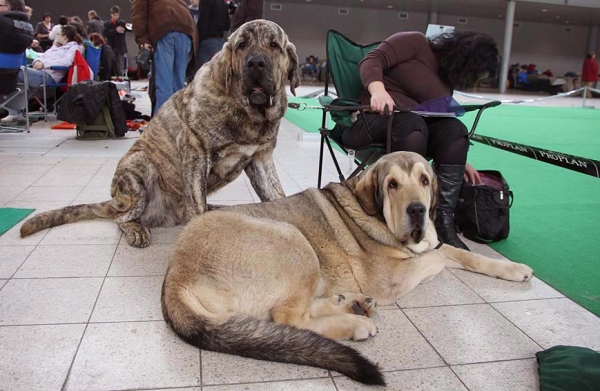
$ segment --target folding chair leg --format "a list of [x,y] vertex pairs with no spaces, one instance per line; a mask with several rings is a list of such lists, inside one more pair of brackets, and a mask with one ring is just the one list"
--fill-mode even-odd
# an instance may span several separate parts
[[340,182],[345,180],[345,178],[338,163],[336,158],[335,157],[333,149],[330,142],[327,138],[325,138],[329,151],[335,166],[338,173],[339,178]]
[[320,189],[321,187],[322,174],[323,166],[323,156],[324,148],[325,136],[321,133],[320,150],[319,166],[318,179],[318,183],[317,188]]

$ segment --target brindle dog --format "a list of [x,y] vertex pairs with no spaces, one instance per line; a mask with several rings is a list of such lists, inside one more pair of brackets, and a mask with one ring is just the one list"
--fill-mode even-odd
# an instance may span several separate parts
[[39,214],[25,222],[20,230],[22,238],[42,229],[86,219],[101,218],[113,218],[124,233],[128,243],[135,247],[147,247],[150,242],[150,227],[167,227],[184,223],[207,210],[206,197],[235,179],[244,169],[261,201],[271,201],[285,196],[277,174],[272,156],[281,120],[287,107],[285,84],[289,80],[292,93],[299,84],[298,61],[294,47],[281,27],[271,21],[257,20],[245,24],[232,35],[219,53],[199,70],[193,82],[172,96],[161,108],[149,124],[147,129],[120,161],[112,181],[111,192],[112,199],[105,202],[72,206]]

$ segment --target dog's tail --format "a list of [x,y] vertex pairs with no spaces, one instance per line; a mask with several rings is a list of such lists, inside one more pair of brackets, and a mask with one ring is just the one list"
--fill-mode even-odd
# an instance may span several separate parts
[[44,229],[83,220],[87,220],[97,218],[115,218],[117,213],[112,205],[112,201],[106,201],[100,203],[69,206],[59,209],[41,213],[29,219],[21,226],[20,233],[22,238]]
[[[312,366],[339,372],[361,383],[372,385],[385,385],[385,380],[378,367],[355,350],[349,347],[311,331],[258,319],[250,316],[239,315],[215,321],[199,313],[205,311],[201,304],[194,298],[183,299],[181,298],[165,297],[165,285],[163,285],[162,302],[164,318],[172,329],[186,342],[202,349],[231,354],[255,359]],[[183,301],[194,300],[193,309]]]

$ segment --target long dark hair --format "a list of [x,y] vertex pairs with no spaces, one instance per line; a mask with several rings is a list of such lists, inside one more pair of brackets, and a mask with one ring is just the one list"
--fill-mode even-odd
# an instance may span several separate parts
[[64,25],[66,26],[62,26],[62,34],[64,34],[70,42],[73,41],[77,42],[80,45],[84,44],[83,43],[81,36],[77,33],[76,27],[71,25]]
[[499,54],[496,42],[492,37],[486,34],[477,32],[453,32],[439,35],[429,41],[431,49],[436,55],[438,60],[440,77],[453,89],[472,87],[481,75],[487,72],[492,73],[496,71],[499,63]]

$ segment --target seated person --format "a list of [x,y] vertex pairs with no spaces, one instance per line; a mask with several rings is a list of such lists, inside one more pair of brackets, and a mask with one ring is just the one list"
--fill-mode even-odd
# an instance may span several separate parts
[[[432,41],[419,32],[401,32],[391,36],[366,55],[359,65],[361,79],[365,88],[361,97],[361,104],[369,104],[376,113],[361,115],[353,125],[342,133],[342,141],[347,148],[360,149],[374,143],[386,144],[388,118],[383,115],[386,109],[391,111],[394,105],[413,108],[420,104],[452,95],[453,89],[471,87],[480,79],[496,69],[499,61],[499,54],[496,43],[493,38],[485,34],[473,32],[455,32],[438,36]],[[438,202],[435,225],[440,241],[468,251],[467,247],[456,235],[454,223],[454,210],[462,183],[469,145],[467,128],[455,117],[423,117],[409,111],[408,113],[395,113],[393,117],[391,151],[411,151],[432,158],[438,178]]]
[[112,50],[112,48],[106,44],[104,37],[99,33],[91,33],[89,38],[94,47],[98,48],[102,48],[100,59],[100,64],[98,72],[98,80],[111,80],[112,76],[118,76],[117,69],[116,56]]
[[312,55],[311,55],[306,59],[306,63],[304,64],[303,73],[310,76],[311,77],[315,78],[318,74],[318,70],[317,66],[318,58],[317,58]]
[[517,83],[520,85],[525,85],[529,84],[528,74],[528,66],[526,65],[522,65],[518,73],[517,78]]
[[[70,67],[74,63],[75,52],[80,49],[82,42],[81,38],[77,33],[75,27],[67,25],[62,27],[62,32],[57,34],[59,40],[60,46],[54,45],[48,50],[39,56],[32,64],[32,68],[26,68],[29,87],[34,88],[40,87],[46,79],[46,83],[59,82],[67,75],[68,70],[54,70],[49,68],[55,66]],[[25,120],[20,111],[15,109],[9,109],[9,116],[3,119],[2,122],[24,122]],[[24,78],[22,72],[19,75],[19,82],[23,84]]]
[[[6,0],[2,7],[0,7],[0,38],[0,54],[17,55],[23,54],[33,41],[34,31],[33,27],[29,22],[28,15],[24,12],[25,8],[24,0]],[[18,75],[18,68],[12,69],[0,69],[0,101],[3,95],[7,95],[13,93],[16,87]],[[12,107],[20,107],[25,104],[16,98],[7,104]],[[2,121],[4,124],[11,121]]]

